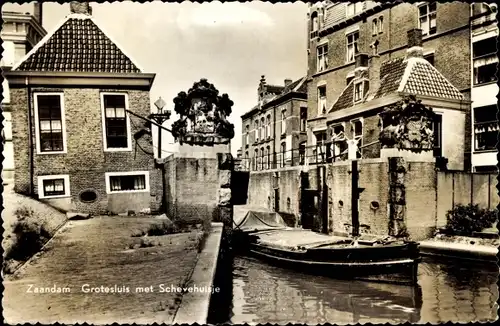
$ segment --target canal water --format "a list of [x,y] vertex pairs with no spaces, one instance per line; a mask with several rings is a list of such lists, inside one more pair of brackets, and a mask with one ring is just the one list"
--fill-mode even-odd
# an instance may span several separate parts
[[233,273],[233,302],[231,322],[236,324],[276,323],[280,324],[293,323],[315,324],[328,322],[336,324],[371,323],[422,323],[493,321],[497,319],[497,308],[498,290],[497,286],[498,268],[496,264],[486,263],[482,264],[451,261],[437,261],[425,258],[419,266],[418,286],[409,286],[358,281],[337,280],[326,277],[312,276],[273,266],[252,258],[235,257]]

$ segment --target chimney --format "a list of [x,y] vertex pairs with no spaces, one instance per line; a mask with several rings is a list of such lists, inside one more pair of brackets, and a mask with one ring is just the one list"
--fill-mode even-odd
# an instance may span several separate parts
[[284,85],[285,87],[291,84],[292,82],[292,80],[290,79],[285,79],[284,81]]
[[89,3],[87,2],[71,1],[70,4],[70,13],[90,15],[92,15],[92,9]]
[[368,69],[368,54],[364,53],[358,53],[355,57],[355,68],[354,72],[355,78],[359,78],[363,72],[364,71]]
[[42,2],[35,2],[34,5],[34,17],[41,26],[42,24]]
[[407,48],[407,58],[423,58],[422,35],[422,30],[420,29],[412,29],[407,32],[408,43]]
[[258,100],[260,101],[265,97],[266,89],[266,82],[265,75],[262,75],[260,81],[258,89]]
[[374,54],[370,56],[369,63],[369,85],[370,93],[373,95],[380,87],[380,70],[381,62],[380,57],[378,54]]

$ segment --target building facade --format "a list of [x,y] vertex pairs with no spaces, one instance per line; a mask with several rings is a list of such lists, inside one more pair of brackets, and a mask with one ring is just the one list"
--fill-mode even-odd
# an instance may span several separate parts
[[[42,3],[33,3],[22,5],[2,5],[2,15],[3,23],[2,30],[0,35],[3,42],[3,52],[0,66],[4,73],[8,71],[23,57],[46,35],[46,31],[42,26]],[[2,133],[3,147],[3,153],[4,158],[2,168],[2,178],[4,183],[9,183],[13,181],[14,175],[14,157],[12,139],[12,119],[10,107],[10,96],[8,83],[5,78],[2,84],[3,92],[3,97],[1,105],[3,117],[3,129]]]
[[243,133],[242,138],[242,163],[249,169],[253,171],[272,169],[303,164],[305,160],[306,144],[307,97],[305,81],[305,77],[294,81],[286,78],[284,86],[267,85],[263,75],[258,88],[258,104],[242,116]]
[[472,138],[471,148],[472,154],[472,172],[497,172],[497,150],[496,146],[499,128],[498,129],[497,108],[497,95],[499,91],[495,74],[498,63],[498,58],[496,45],[498,34],[498,25],[496,19],[497,5],[494,3],[475,3],[471,5],[471,48],[472,62],[471,69],[472,85],[471,92],[472,108],[471,112],[472,126],[471,130]]
[[[402,69],[406,59],[408,50],[408,31],[418,29],[422,30],[422,43],[418,54],[428,63],[421,63],[430,71],[429,65],[435,67],[432,71],[446,80],[446,84],[453,88],[451,97],[455,97],[457,89],[461,96],[450,100],[455,101],[464,119],[461,123],[464,132],[461,138],[455,140],[463,143],[451,147],[462,147],[463,156],[460,160],[453,156],[454,168],[469,169],[471,158],[471,134],[464,131],[471,129],[469,100],[471,92],[471,73],[469,24],[470,12],[470,4],[457,2],[444,3],[434,2],[408,3],[381,3],[367,1],[355,3],[339,2],[333,3],[327,2],[311,5],[309,14],[308,71],[307,79],[308,91],[308,144],[316,147],[318,152],[325,152],[329,150],[324,141],[332,135],[327,136],[327,126],[339,121],[336,132],[341,130],[362,139],[362,145],[377,141],[381,123],[376,115],[363,121],[352,115],[347,121],[347,112],[340,96],[352,91],[353,98],[350,103],[354,104],[373,100],[374,90],[384,87],[387,82],[400,84],[402,77],[386,69]],[[365,67],[356,66],[356,58],[358,54],[367,54],[370,58],[366,63],[371,73],[366,72],[366,77],[361,72]],[[379,145],[364,148],[365,157],[372,157],[377,155]],[[442,124],[442,135],[449,134],[456,126]],[[400,80],[381,81],[386,73]],[[373,97],[368,99],[368,84]],[[331,153],[327,153],[321,157],[331,157]],[[353,79],[358,79],[358,83],[353,83]]]
[[52,32],[47,34],[7,75],[11,93],[10,105],[12,114],[15,169],[15,191],[32,196],[66,211],[88,212],[97,214],[148,211],[157,210],[161,199],[161,177],[155,168],[149,126],[129,112],[145,117],[151,113],[149,91],[156,75],[144,72],[92,19],[90,5],[72,2],[71,12]]

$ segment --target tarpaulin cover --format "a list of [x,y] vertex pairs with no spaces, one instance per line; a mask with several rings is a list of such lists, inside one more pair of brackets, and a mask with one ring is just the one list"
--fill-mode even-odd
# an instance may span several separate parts
[[268,229],[279,228],[286,228],[287,226],[283,219],[278,213],[274,212],[248,211],[244,218],[240,222],[235,221],[234,229],[239,229],[243,231],[248,231]]

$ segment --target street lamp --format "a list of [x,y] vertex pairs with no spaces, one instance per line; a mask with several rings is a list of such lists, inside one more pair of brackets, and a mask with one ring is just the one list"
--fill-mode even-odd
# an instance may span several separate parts
[[[162,126],[164,122],[170,118],[171,112],[170,110],[163,110],[166,104],[166,103],[160,96],[154,103],[158,111],[157,113],[152,113],[147,117]],[[162,150],[162,138],[161,136],[162,132],[162,128],[158,127],[158,158],[161,158]]]

